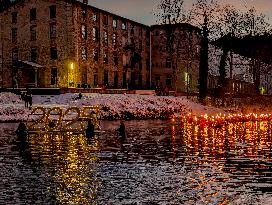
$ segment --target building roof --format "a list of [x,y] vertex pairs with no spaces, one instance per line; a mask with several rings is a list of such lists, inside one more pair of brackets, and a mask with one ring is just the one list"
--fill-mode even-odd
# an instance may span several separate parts
[[36,68],[41,68],[45,67],[41,65],[33,62],[28,61],[18,60],[18,63],[22,63],[20,64],[24,65]]
[[272,49],[272,35],[270,34],[265,34],[267,35],[263,35],[253,36],[249,35],[242,38],[234,37],[230,36],[232,35],[227,35],[211,43],[222,48],[227,48],[232,50],[236,53],[249,58],[254,58],[259,59],[263,62],[268,64],[272,64],[272,55],[271,57]]
[[70,0],[70,1],[78,3],[82,5],[83,7],[84,5],[99,11],[102,12],[113,15],[114,16],[130,21],[141,26],[145,27],[150,28],[149,26],[135,21],[119,15],[114,13],[112,13],[108,11],[101,9],[90,4],[87,4],[87,5],[82,2],[79,0]]
[[[114,16],[121,18],[125,20],[127,20],[144,27],[149,28],[150,28],[149,26],[135,21],[127,18],[110,12],[96,7],[89,4],[86,4],[79,0],[62,0],[64,1],[72,4],[73,3],[77,3],[83,6],[86,6],[102,12],[113,15]],[[8,5],[5,9],[5,10],[1,11],[0,12],[0,13],[3,12],[9,8],[12,6],[13,6],[21,2],[25,2],[25,0],[14,0],[14,1],[9,4],[11,5]]]

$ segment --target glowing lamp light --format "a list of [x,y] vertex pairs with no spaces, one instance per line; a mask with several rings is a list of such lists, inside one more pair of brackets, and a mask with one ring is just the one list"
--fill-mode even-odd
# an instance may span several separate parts
[[71,63],[71,68],[73,71],[74,67],[74,63]]

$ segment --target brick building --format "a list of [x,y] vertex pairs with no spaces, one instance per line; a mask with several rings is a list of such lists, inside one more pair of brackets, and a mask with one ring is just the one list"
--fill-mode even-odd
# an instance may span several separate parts
[[159,87],[163,88],[167,86],[169,88],[178,92],[185,93],[194,93],[198,91],[198,87],[200,51],[200,39],[201,41],[200,29],[184,22],[179,24],[165,25],[157,25],[151,26],[151,32],[152,52],[151,56],[152,62],[152,80],[153,86]]
[[27,86],[44,87],[89,87],[105,86],[113,88],[145,88],[150,86],[150,68],[149,64],[150,58],[150,50],[149,46],[150,42],[150,28],[147,26],[91,6],[87,4],[87,0],[82,2],[73,0],[18,0],[0,14],[1,25],[1,43],[0,47],[1,55],[1,87],[9,87],[14,86],[23,87]]

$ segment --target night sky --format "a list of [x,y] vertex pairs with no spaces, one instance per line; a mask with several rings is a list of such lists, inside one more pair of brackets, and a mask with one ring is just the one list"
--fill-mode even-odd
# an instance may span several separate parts
[[[133,20],[147,25],[151,25],[156,23],[156,19],[152,12],[154,12],[160,0],[89,0],[89,4],[94,6],[114,13],[128,18]],[[272,18],[272,0],[219,0],[220,2],[225,3],[231,3],[239,8],[245,8],[245,5],[249,7],[254,5],[257,10],[264,13],[270,17],[270,23]],[[190,6],[195,0],[185,0],[186,6]]]

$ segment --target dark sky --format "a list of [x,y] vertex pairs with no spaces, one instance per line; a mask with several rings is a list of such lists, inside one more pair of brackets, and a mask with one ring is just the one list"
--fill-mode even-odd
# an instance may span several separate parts
[[[156,23],[156,19],[152,12],[154,12],[160,0],[89,0],[89,4],[117,14],[147,25],[151,25]],[[248,7],[254,5],[258,11],[262,12],[266,14],[272,18],[272,0],[219,0],[219,2],[223,4],[226,3],[231,3],[239,8],[245,8],[245,4]],[[185,0],[186,6],[190,6],[195,0]]]

